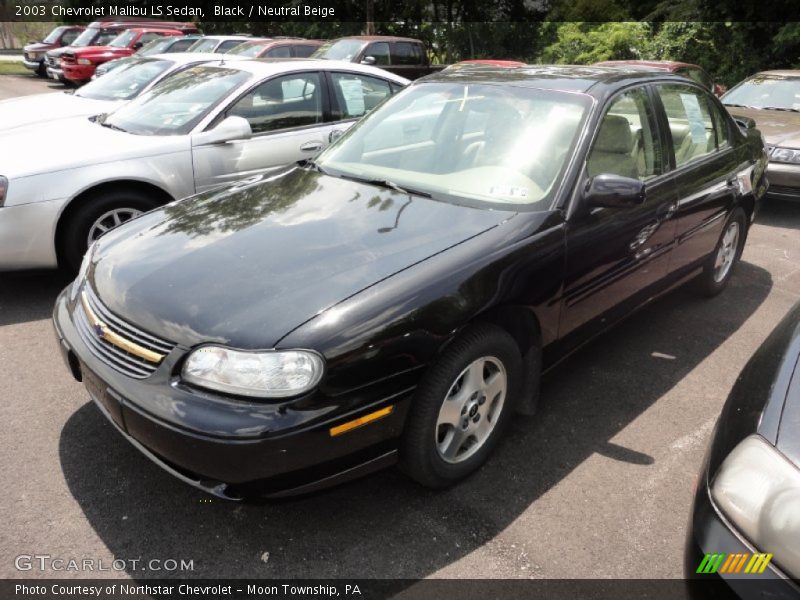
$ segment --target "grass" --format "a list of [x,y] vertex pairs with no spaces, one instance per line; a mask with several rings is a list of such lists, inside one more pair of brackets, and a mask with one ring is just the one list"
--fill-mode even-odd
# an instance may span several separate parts
[[32,72],[25,68],[22,62],[12,61],[0,61],[0,75],[20,75],[29,74]]

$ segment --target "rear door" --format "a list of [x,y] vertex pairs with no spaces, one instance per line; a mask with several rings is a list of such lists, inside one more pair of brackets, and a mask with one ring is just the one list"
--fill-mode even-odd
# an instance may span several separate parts
[[583,190],[591,178],[605,173],[638,179],[646,183],[646,199],[642,204],[621,208],[589,208],[583,205],[578,190],[567,226],[567,258],[563,304],[559,336],[564,338],[591,324],[601,328],[617,319],[632,305],[648,299],[653,287],[664,279],[668,271],[669,255],[674,239],[675,229],[674,214],[676,199],[674,177],[670,171],[654,98],[647,86],[640,86],[621,92],[612,98],[599,124],[585,163],[583,178],[576,189]]
[[739,161],[733,144],[729,124],[711,94],[698,86],[678,83],[664,83],[655,85],[657,98],[663,106],[665,127],[679,198],[676,211],[676,246],[672,253],[669,270],[673,273],[689,270],[712,252],[721,233],[726,215],[735,199],[739,185],[736,174]]
[[239,116],[248,120],[253,131],[253,138],[221,144],[211,144],[194,147],[192,152],[197,192],[254,175],[275,170],[290,163],[314,156],[327,145],[332,125],[330,121],[329,99],[323,73],[315,70],[278,76],[260,83],[232,103],[210,127],[229,116]]

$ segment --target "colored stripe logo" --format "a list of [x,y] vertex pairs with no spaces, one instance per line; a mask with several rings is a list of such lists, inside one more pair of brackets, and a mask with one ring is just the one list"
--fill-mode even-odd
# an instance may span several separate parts
[[771,553],[737,553],[733,554],[718,553],[714,554],[706,554],[697,569],[696,573],[701,574],[712,574],[716,573],[725,574],[761,574],[766,570],[773,556]]

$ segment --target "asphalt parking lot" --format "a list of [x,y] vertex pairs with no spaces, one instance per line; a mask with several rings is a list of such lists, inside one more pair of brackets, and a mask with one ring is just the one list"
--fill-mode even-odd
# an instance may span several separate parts
[[[517,417],[508,439],[485,467],[461,485],[444,492],[426,491],[392,470],[309,497],[255,506],[215,501],[163,473],[124,441],[88,400],[85,390],[69,376],[56,347],[49,318],[53,300],[69,279],[57,272],[0,274],[0,362],[2,366],[0,418],[3,533],[0,537],[0,577],[104,576],[159,577],[170,573],[130,570],[121,573],[17,572],[14,558],[21,554],[45,554],[62,558],[192,560],[195,570],[172,575],[197,577],[570,578],[674,578],[682,575],[682,550],[694,482],[713,424],[737,375],[752,353],[800,296],[800,205],[769,203],[761,211],[730,287],[717,299],[700,299],[687,290],[677,291],[647,307],[558,366],[545,379],[539,413],[533,418]],[[0,77],[0,97],[62,87],[30,77]]]

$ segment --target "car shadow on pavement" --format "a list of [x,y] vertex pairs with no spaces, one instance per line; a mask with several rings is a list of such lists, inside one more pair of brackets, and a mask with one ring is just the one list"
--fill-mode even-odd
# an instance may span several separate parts
[[768,198],[765,202],[756,217],[756,223],[767,226],[773,227],[788,228],[800,230],[800,203],[791,201]]
[[[88,521],[116,558],[193,560],[193,572],[128,572],[135,579],[164,576],[221,578],[356,577],[419,578],[429,575],[485,545],[516,520],[529,506],[595,453],[651,468],[652,456],[610,442],[615,436],[676,385],[743,325],[764,301],[773,285],[768,271],[741,262],[728,290],[714,299],[699,299],[688,290],[679,290],[650,305],[557,366],[545,377],[537,416],[516,418],[507,438],[484,468],[453,489],[435,492],[421,488],[393,469],[314,495],[260,505],[235,504],[208,497],[165,474],[128,444],[90,402],[75,412],[62,429],[59,449],[64,478]],[[671,361],[653,357],[653,351],[677,358]],[[547,553],[546,540],[530,540]]]
[[33,321],[49,317],[52,313],[55,300],[59,293],[71,280],[73,276],[62,271],[52,270],[36,271],[5,273],[0,273],[0,326]]

